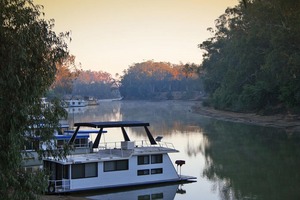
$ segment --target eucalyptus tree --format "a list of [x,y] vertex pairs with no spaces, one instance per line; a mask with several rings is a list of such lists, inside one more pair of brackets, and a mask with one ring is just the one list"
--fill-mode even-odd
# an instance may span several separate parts
[[299,31],[300,17],[300,3],[290,0],[267,0],[263,1],[255,0],[243,0],[240,4],[233,8],[226,9],[225,13],[216,20],[216,25],[215,29],[208,29],[212,32],[213,36],[198,46],[206,51],[203,56],[204,60],[201,66],[204,71],[204,82],[206,91],[211,94],[211,102],[216,108],[243,111],[252,111],[271,110],[278,105],[284,109],[295,110],[299,108],[300,98],[300,73],[299,68],[300,49],[299,45],[300,37]]
[[0,0],[0,67],[1,71],[0,78],[0,144],[0,199],[34,199],[38,197],[38,194],[44,190],[44,176],[37,176],[37,174],[27,173],[22,170],[22,158],[21,151],[27,140],[32,132],[31,128],[38,128],[39,125],[44,124],[40,128],[35,130],[35,136],[37,136],[43,141],[49,141],[53,133],[53,129],[58,126],[58,119],[63,113],[57,104],[51,107],[46,108],[41,106],[40,98],[44,95],[55,79],[56,68],[56,64],[68,55],[67,46],[65,41],[68,37],[69,33],[62,33],[58,35],[52,30],[54,24],[53,20],[47,21],[43,19],[42,7],[35,5],[32,0]]

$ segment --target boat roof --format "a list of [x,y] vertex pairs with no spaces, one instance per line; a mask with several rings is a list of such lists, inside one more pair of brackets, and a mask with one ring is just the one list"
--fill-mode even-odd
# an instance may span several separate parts
[[149,126],[149,123],[144,122],[140,121],[109,121],[107,122],[87,122],[75,123],[74,126],[81,126],[97,128],[110,128],[127,127],[142,127]]
[[130,140],[127,133],[125,129],[125,127],[144,127],[146,133],[151,144],[157,144],[149,130],[148,127],[150,124],[145,122],[139,121],[109,121],[105,122],[85,122],[75,123],[74,126],[77,127],[76,130],[73,135],[69,141],[69,144],[73,144],[73,143],[80,128],[81,127],[87,127],[98,128],[100,129],[93,145],[93,148],[98,148],[99,142],[100,142],[101,134],[103,133],[103,129],[106,128],[121,128],[124,139],[124,141],[130,141]]
[[[70,139],[72,135],[55,135],[55,139],[63,140]],[[89,135],[87,134],[78,134],[76,138],[79,139],[89,138]]]
[[[80,130],[79,129],[78,134],[87,134],[88,135],[92,133],[97,133],[100,131],[96,130]],[[65,130],[64,133],[70,135],[74,133],[76,131],[74,130]],[[107,131],[103,130],[102,133],[107,133]]]

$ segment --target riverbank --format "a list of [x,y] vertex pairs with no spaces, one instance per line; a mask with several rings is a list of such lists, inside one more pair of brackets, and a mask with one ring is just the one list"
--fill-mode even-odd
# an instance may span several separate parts
[[240,113],[225,111],[217,110],[213,108],[209,107],[203,107],[202,102],[198,102],[192,107],[192,111],[195,113],[208,117],[214,118],[220,120],[235,122],[240,123],[250,124],[268,127],[273,127],[283,129],[288,133],[296,132],[300,132],[300,116],[298,115],[287,114],[287,115],[280,114],[269,116],[264,116],[258,115],[254,113]]

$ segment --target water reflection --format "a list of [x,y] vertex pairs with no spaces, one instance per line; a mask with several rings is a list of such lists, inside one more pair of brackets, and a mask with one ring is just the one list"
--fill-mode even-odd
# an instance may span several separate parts
[[204,129],[204,133],[210,143],[204,147],[204,155],[206,159],[206,165],[203,171],[203,176],[214,182],[215,188],[222,199],[300,199],[300,193],[299,189],[300,183],[300,175],[299,171],[300,163],[300,139],[299,134],[290,135],[282,131],[271,128],[264,128],[216,121]]
[[[265,128],[259,127],[220,121],[207,118],[191,112],[191,106],[195,104],[191,102],[170,101],[162,102],[134,101],[118,101],[114,102],[103,102],[99,106],[89,107],[82,113],[69,113],[69,119],[70,125],[74,122],[94,121],[138,120],[150,122],[150,130],[154,136],[162,135],[164,141],[172,142],[176,148],[181,152],[177,154],[170,154],[172,160],[186,160],[186,165],[182,167],[182,174],[190,175],[197,177],[197,182],[192,184],[184,185],[186,192],[184,195],[174,195],[172,198],[176,200],[187,199],[191,200],[200,199],[300,199],[300,175],[299,171],[300,163],[300,133],[286,133],[280,130],[272,128]],[[132,131],[128,131],[130,137],[142,137],[139,132]],[[105,137],[107,138],[114,134],[108,133]]]
[[184,190],[182,185],[174,184],[170,185],[162,185],[158,187],[141,187],[134,189],[125,189],[121,190],[121,189],[117,190],[115,189],[108,192],[104,192],[93,195],[88,196],[85,198],[96,200],[117,200],[124,199],[129,200],[133,199],[140,200],[173,200],[175,197],[176,193],[179,194],[185,194],[185,190]]

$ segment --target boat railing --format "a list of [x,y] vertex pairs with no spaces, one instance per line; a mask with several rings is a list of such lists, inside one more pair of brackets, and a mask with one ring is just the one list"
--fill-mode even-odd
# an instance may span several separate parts
[[48,191],[49,193],[64,192],[69,191],[70,189],[70,180],[68,179],[63,179],[61,180],[49,180]]
[[98,148],[99,150],[112,149],[117,149],[121,148],[121,143],[119,142],[106,142],[104,143],[100,143]]
[[145,140],[140,140],[142,141],[136,141],[136,147],[154,147],[152,146],[161,147],[173,149],[175,150],[175,148],[173,144],[174,143],[166,142],[157,142],[157,144],[156,145],[152,145],[149,141]]
[[100,143],[98,148],[95,149],[94,147],[93,152],[100,152],[104,155],[106,155],[109,157],[116,157],[114,156],[123,157],[127,157],[131,155],[132,151],[129,151],[134,149],[134,147],[157,147],[159,151],[160,150],[171,149],[176,150],[173,144],[168,142],[157,142],[157,144],[153,145],[148,141],[146,140],[138,140],[140,141],[135,141],[133,142],[131,147],[125,145],[125,148],[122,144],[122,142],[110,142]]
[[[134,141],[134,146],[137,147],[151,147],[155,146],[158,147],[162,147],[166,148],[175,149],[173,143],[167,142],[157,142],[157,144],[156,145],[152,145],[149,141],[145,140],[136,140],[138,141]],[[122,149],[121,142],[106,142],[104,143],[100,143],[100,144],[97,150],[114,149]]]
[[173,143],[167,142],[158,142],[158,145],[161,147],[169,148],[174,149],[176,148],[174,146]]

